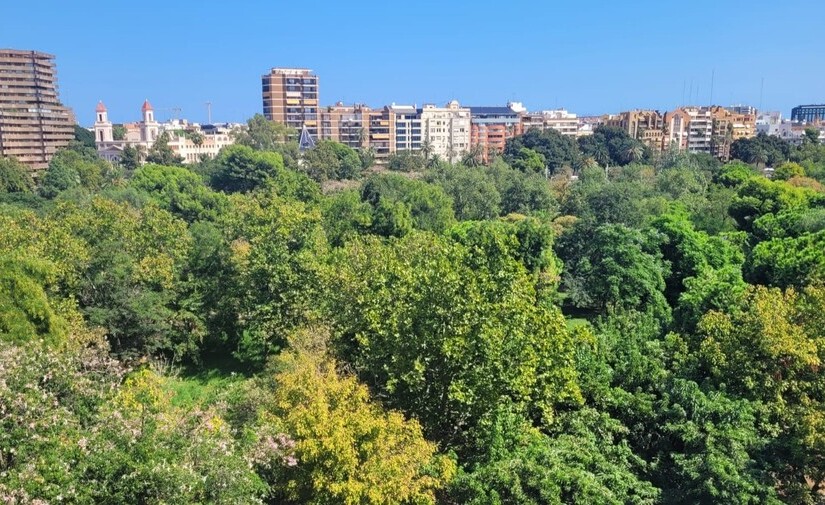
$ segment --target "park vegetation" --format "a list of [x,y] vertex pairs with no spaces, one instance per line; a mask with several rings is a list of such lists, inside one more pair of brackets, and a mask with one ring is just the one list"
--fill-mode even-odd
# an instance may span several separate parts
[[734,143],[731,163],[670,150],[657,154],[617,129],[601,128],[579,142],[551,131],[525,133],[484,164],[472,153],[453,166],[424,152],[397,154],[378,170],[371,155],[328,140],[301,154],[287,129],[257,117],[217,158],[184,167],[162,140],[147,153],[129,153],[128,165],[112,166],[81,141],[58,153],[36,180],[13,158],[0,162],[0,503],[331,504],[816,504],[825,497],[825,149],[813,135],[798,148],[767,136]]

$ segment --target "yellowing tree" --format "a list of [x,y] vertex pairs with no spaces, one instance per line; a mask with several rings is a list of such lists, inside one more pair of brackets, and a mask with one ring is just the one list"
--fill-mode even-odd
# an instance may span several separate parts
[[400,413],[384,411],[379,405],[370,401],[367,389],[352,377],[338,372],[336,362],[326,356],[322,350],[303,350],[284,352],[276,361],[277,374],[271,384],[274,388],[261,419],[283,431],[293,440],[294,459],[287,459],[285,463],[273,465],[269,477],[276,503],[320,504],[325,503],[362,504],[413,503],[420,504],[435,503],[435,493],[455,474],[455,463],[448,458],[436,455],[436,445],[425,440],[418,422],[405,419]]

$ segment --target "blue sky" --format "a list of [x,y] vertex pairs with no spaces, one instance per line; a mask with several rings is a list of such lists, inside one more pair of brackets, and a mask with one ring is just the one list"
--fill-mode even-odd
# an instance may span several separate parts
[[196,121],[206,121],[206,101],[212,101],[213,120],[242,120],[261,110],[260,76],[273,66],[311,67],[320,77],[321,103],[358,102],[370,104],[442,102],[455,98],[468,105],[498,105],[514,99],[533,109],[561,107],[583,115],[615,112],[634,107],[670,109],[684,102],[709,103],[714,72],[713,101],[720,104],[747,103],[758,107],[763,77],[762,109],[780,110],[786,115],[799,103],[825,102],[825,52],[822,45],[825,0],[748,1],[730,0],[654,1],[417,1],[183,1],[108,2],[39,0],[0,0],[0,47],[42,50],[56,55],[63,102],[74,108],[82,125],[91,123],[97,101],[103,99],[114,122],[137,120],[143,99],[150,98],[159,119],[168,119],[174,106],[182,108],[182,115]]

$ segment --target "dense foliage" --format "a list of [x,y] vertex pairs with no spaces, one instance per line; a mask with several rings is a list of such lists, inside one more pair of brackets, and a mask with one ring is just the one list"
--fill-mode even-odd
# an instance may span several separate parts
[[502,155],[485,164],[472,152],[453,166],[425,153],[399,153],[378,169],[371,154],[328,141],[300,154],[290,130],[257,117],[215,159],[181,167],[162,137],[150,152],[129,153],[117,168],[99,158],[82,140],[57,154],[35,181],[16,160],[0,159],[0,502],[4,503],[553,504],[822,503],[825,498],[825,149],[811,136],[798,148],[764,136],[733,143],[735,161],[722,166],[707,157],[671,151],[655,153],[617,129],[603,128],[577,142],[554,132],[532,131],[509,142]]

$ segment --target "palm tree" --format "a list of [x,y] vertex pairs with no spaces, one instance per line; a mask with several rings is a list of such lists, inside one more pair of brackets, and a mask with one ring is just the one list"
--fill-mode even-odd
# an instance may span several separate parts
[[477,167],[483,164],[483,158],[484,150],[481,145],[475,144],[477,145],[472,146],[470,150],[465,152],[461,162],[464,165],[468,167]]
[[597,168],[599,165],[595,158],[591,156],[584,159],[582,163],[582,168]]
[[644,149],[640,142],[632,142],[626,149],[623,154],[624,157],[627,163],[632,163],[641,160],[644,154]]
[[190,134],[190,137],[194,145],[198,146],[202,146],[204,142],[204,135],[198,132],[194,132]]
[[762,163],[763,168],[767,166],[767,163],[769,159],[767,153],[764,149],[759,149],[754,156],[754,160],[758,168],[760,163]]
[[453,143],[450,143],[446,155],[447,153],[448,162],[452,164],[453,163],[457,153],[456,152],[452,144]]
[[133,147],[135,147],[137,154],[138,162],[142,164],[146,158],[148,154],[146,147],[143,145],[136,145]]
[[421,142],[420,152],[426,163],[428,162],[433,152],[432,146],[429,140],[426,139]]

